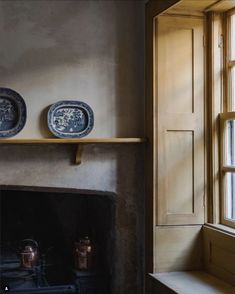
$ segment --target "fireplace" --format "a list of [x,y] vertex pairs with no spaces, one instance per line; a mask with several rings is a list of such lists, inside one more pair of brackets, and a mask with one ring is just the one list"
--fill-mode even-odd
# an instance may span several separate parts
[[[111,193],[88,191],[79,191],[75,189],[68,189],[17,187],[3,187],[0,191],[1,225],[1,258],[0,263],[2,292],[15,293],[73,293],[80,294],[84,293],[99,294],[112,293],[110,287],[114,261],[113,251],[115,235],[115,196]],[[91,240],[92,250],[92,261],[91,268],[84,270],[75,267],[75,256],[74,251],[75,243],[87,236]],[[37,242],[39,254],[37,265],[25,269],[20,262],[20,243],[25,239]]]
[[0,145],[0,190],[24,190],[27,192],[49,192],[55,193],[59,192],[58,196],[64,193],[82,195],[89,197],[97,195],[113,203],[115,216],[113,222],[115,227],[111,235],[113,246],[110,256],[112,260],[108,261],[109,266],[111,273],[110,282],[111,294],[143,294],[144,236],[144,205],[145,197],[143,181],[144,173],[144,166],[143,162],[144,146],[128,145],[113,146],[87,145],[84,149],[82,160],[82,164],[78,166],[73,164],[76,146],[63,144],[35,145]]

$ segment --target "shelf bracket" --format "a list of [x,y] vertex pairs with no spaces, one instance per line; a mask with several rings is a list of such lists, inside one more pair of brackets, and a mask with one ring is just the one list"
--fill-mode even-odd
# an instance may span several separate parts
[[75,163],[76,165],[80,165],[81,164],[81,160],[83,151],[83,144],[78,144],[77,147],[76,154]]

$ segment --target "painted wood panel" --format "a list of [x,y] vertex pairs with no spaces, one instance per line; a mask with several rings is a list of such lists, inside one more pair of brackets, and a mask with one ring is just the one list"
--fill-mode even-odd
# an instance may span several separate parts
[[[166,133],[166,167],[165,169],[166,173],[161,175],[165,183],[164,188],[164,194],[168,196],[166,200],[167,204],[167,214],[190,214],[194,213],[194,207],[193,170],[194,135],[193,131],[180,131],[168,130]],[[181,176],[177,177],[179,173]]]
[[155,228],[155,247],[156,248],[155,263],[154,261],[155,267],[154,272],[169,272],[173,271],[194,270],[202,268],[202,237],[201,228],[203,228],[199,225],[197,226],[159,226]]
[[145,272],[153,272],[154,253],[153,230],[155,223],[154,217],[155,213],[156,182],[155,178],[156,160],[157,155],[156,153],[157,145],[155,144],[156,140],[156,135],[154,130],[155,126],[154,124],[155,116],[155,106],[153,74],[154,70],[153,53],[153,48],[154,42],[153,38],[154,26],[153,26],[156,16],[167,10],[178,2],[180,0],[171,0],[157,1],[149,0],[146,5],[146,13],[145,18],[146,22],[145,27],[146,25],[146,67],[145,78],[146,90],[145,97],[146,95],[145,116],[145,132],[148,139],[148,144],[146,144],[145,153],[145,159],[146,167],[145,165],[146,185],[146,195],[145,208],[146,212],[145,229],[146,240],[145,245],[146,250],[145,255]]
[[205,185],[204,170],[204,155],[205,151],[204,144],[204,67],[203,56],[204,52],[203,43],[203,20],[191,17],[169,16],[159,16],[156,21],[156,40],[154,49],[155,61],[155,89],[156,105],[155,111],[157,115],[156,126],[157,132],[158,162],[156,178],[157,194],[156,225],[204,224],[204,189]]
[[199,11],[203,11],[209,7],[219,1],[217,0],[183,0],[177,6],[177,8],[183,9],[187,11],[188,10]]
[[204,226],[203,232],[205,259],[205,265],[206,269],[212,274],[230,283],[235,286],[235,239],[234,235],[217,230],[210,227]]
[[193,113],[194,98],[193,87],[194,82],[193,77],[193,30],[190,28],[181,28],[173,27],[171,21],[163,24],[163,26],[160,20],[158,40],[159,47],[158,45],[159,66],[161,70],[158,79],[159,83],[158,94],[161,99],[161,103],[159,103],[159,111],[169,113]]

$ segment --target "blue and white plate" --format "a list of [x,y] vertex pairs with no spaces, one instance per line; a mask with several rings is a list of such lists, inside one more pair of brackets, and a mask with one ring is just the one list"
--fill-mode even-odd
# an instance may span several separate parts
[[94,115],[92,110],[90,106],[83,102],[79,101],[74,101],[67,100],[63,101],[60,101],[54,104],[49,108],[48,115],[47,120],[48,118],[48,126],[51,132],[56,136],[62,138],[78,138],[83,137],[89,134],[93,128],[94,122]]
[[27,113],[26,109],[26,105],[23,98],[18,93],[13,90],[6,88],[0,88],[0,138],[11,137],[15,135],[21,131],[25,125]]

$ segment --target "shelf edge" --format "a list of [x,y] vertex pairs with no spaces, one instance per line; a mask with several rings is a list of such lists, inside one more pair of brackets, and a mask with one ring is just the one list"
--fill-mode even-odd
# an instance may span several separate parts
[[75,139],[77,138],[71,139],[50,138],[32,139],[12,139],[6,138],[8,139],[0,139],[0,144],[131,144],[144,143],[148,140],[145,138],[85,138]]

